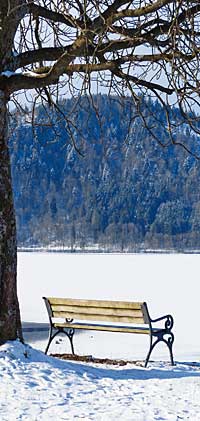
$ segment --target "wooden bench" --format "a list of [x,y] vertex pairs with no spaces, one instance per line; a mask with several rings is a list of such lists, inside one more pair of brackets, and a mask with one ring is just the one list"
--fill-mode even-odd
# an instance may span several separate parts
[[[150,337],[150,345],[145,362],[145,368],[147,365],[153,348],[161,341],[165,343],[169,350],[171,364],[174,365],[172,347],[174,340],[174,336],[172,332],[173,323],[173,319],[171,315],[166,315],[153,320],[150,317],[146,302],[109,301],[101,300],[91,300],[64,298],[43,297],[47,308],[50,323],[49,340],[45,352],[47,354],[50,344],[57,334],[62,333],[66,334],[70,341],[72,353],[74,355],[73,336],[76,329],[92,330],[129,333],[142,334],[148,334]],[[152,325],[158,322],[163,322],[160,328]]]

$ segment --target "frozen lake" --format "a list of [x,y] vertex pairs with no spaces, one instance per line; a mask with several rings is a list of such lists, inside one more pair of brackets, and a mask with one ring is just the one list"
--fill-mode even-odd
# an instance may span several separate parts
[[[166,254],[104,254],[34,253],[20,252],[18,256],[18,292],[21,310],[22,320],[26,322],[48,322],[47,312],[41,296],[57,296],[83,298],[124,300],[137,301],[147,301],[151,317],[157,317],[169,313],[173,315],[175,323],[174,330],[175,336],[174,353],[175,359],[195,361],[200,361],[200,331],[199,327],[200,319],[200,283],[199,277],[200,255]],[[143,346],[149,338],[139,338],[140,335],[112,334],[97,332],[77,335],[76,352],[93,354],[93,348],[98,350],[100,356],[127,358],[144,358],[147,348]],[[151,357],[169,359],[162,344]],[[69,352],[68,342],[62,342],[62,352]]]

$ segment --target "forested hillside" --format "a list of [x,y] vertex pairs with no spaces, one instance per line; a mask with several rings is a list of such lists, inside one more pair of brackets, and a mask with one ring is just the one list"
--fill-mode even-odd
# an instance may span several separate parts
[[[16,111],[10,126],[11,137],[10,144],[12,159],[12,170],[17,218],[18,246],[23,247],[69,247],[70,250],[92,248],[108,251],[132,251],[165,249],[178,251],[191,250],[200,250],[200,162],[194,158],[179,146],[161,147],[144,125],[139,117],[130,120],[132,116],[129,101],[121,107],[118,97],[109,99],[104,95],[99,95],[93,98],[94,104],[86,96],[81,100],[80,105],[75,107],[74,100],[68,100],[60,104],[63,114],[68,114],[68,122],[55,111],[50,109],[47,116],[42,106],[37,109],[34,127],[30,124],[30,116],[23,117]],[[159,139],[165,141],[165,127],[162,108],[156,102],[149,105],[158,118],[159,123],[155,126],[155,119],[149,113],[148,124]],[[174,129],[174,134],[177,141],[186,142],[200,150],[200,137],[192,135],[189,130],[177,125]],[[74,148],[74,142],[79,152]]]

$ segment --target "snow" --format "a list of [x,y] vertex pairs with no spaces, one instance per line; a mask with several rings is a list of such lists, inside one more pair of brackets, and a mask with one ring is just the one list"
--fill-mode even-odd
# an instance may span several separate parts
[[[47,312],[42,299],[43,296],[50,296],[95,299],[106,299],[136,301],[147,301],[152,319],[168,313],[174,316],[174,328],[175,338],[174,351],[176,358],[186,360],[197,359],[200,355],[200,335],[196,335],[196,323],[199,319],[199,302],[200,290],[199,275],[200,255],[162,254],[97,254],[55,253],[25,253],[18,253],[18,290],[23,322],[48,322]],[[143,343],[148,343],[148,338],[144,337],[136,339],[136,345],[142,341],[138,352],[129,345],[133,343],[132,335],[120,335],[120,341],[129,343],[123,347],[123,353],[114,346],[104,352],[111,352],[114,357],[140,358],[144,349]],[[106,333],[106,341],[118,341],[118,335],[111,336]],[[158,357],[164,358],[166,354],[165,347],[160,347]],[[156,348],[153,356],[157,354]],[[97,334],[98,338],[103,336]]]
[[42,76],[46,76],[46,74],[41,74],[30,71],[27,71],[23,73],[18,70],[19,71],[14,72],[14,71],[7,70],[2,72],[1,71],[0,76],[4,76],[8,78],[9,78],[16,75],[20,75],[20,74],[24,76],[30,77],[41,78]]
[[36,73],[31,71],[27,71],[23,73],[24,76],[31,77],[40,78],[47,75],[47,73]]
[[10,77],[16,74],[15,72],[8,70],[5,71],[0,74],[1,76],[5,76],[9,78]]
[[2,421],[21,420],[25,421],[76,420],[114,421],[119,420],[141,421],[162,420],[170,421],[181,420],[190,420],[195,421],[200,420],[200,364],[192,367],[188,364],[178,364],[173,368],[163,363],[155,363],[146,369],[130,364],[124,368],[117,366],[113,367],[62,361],[52,357],[45,356],[42,352],[16,341],[0,346],[0,373],[1,379],[0,398],[1,402],[0,415]]
[[[0,347],[0,421],[47,421],[52,420],[119,421],[148,421],[157,420],[176,421],[181,420],[200,421],[200,374],[199,329],[197,324],[199,320],[199,285],[198,272],[200,255],[79,255],[64,253],[18,253],[18,284],[23,326],[31,328],[25,334],[25,346],[18,341],[7,343]],[[124,366],[66,361],[45,355],[43,351],[47,343],[47,333],[48,320],[46,310],[41,298],[45,295],[114,299],[144,299],[148,302],[150,312],[153,317],[172,312],[175,320],[175,339],[174,354],[176,366],[170,367],[168,353],[163,345],[152,353],[152,360],[146,369],[133,362],[137,360],[143,360],[148,350],[148,338],[136,335],[101,332],[86,332],[78,333],[75,338],[75,350],[78,354],[91,355],[100,357],[128,359],[134,361]],[[50,352],[70,352],[69,344],[66,337],[59,337],[51,346]],[[31,331],[39,327],[41,331]]]

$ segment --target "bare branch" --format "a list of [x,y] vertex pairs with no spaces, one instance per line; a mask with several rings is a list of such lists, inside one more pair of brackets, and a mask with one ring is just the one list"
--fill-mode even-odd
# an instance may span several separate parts
[[138,90],[142,96],[150,95],[157,98],[161,103],[177,105],[183,118],[189,126],[195,128],[195,124],[191,123],[191,115],[195,114],[194,121],[199,111],[200,97],[200,3],[196,0],[107,0],[102,2],[95,0],[86,1],[78,0],[65,2],[60,0],[34,0],[36,1],[13,0],[6,18],[9,23],[16,19],[13,27],[16,34],[15,39],[10,38],[10,47],[4,51],[5,58],[0,73],[0,89],[4,90],[9,95],[22,89],[43,89],[52,85],[61,84],[62,90],[64,85],[68,87],[68,91],[91,93],[95,81],[109,92],[113,88],[118,94],[130,90],[132,95],[138,95]]

